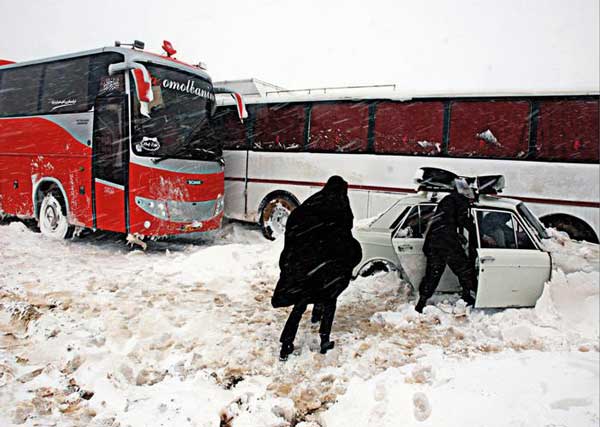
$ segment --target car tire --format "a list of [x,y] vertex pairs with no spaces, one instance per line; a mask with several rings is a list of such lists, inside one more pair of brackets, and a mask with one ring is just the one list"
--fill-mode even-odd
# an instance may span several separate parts
[[285,235],[285,227],[290,214],[299,204],[290,196],[283,194],[276,194],[267,200],[262,206],[260,218],[260,224],[263,235],[270,240],[274,240]]
[[542,223],[547,227],[554,228],[560,231],[567,233],[571,239],[579,241],[587,241],[593,243],[598,243],[598,238],[592,228],[584,222],[576,218],[565,215],[557,215],[555,216],[541,218]]
[[55,191],[51,191],[46,193],[41,203],[39,218],[39,229],[43,235],[56,240],[60,240],[72,237],[74,231],[74,227],[68,223],[67,214],[66,209],[61,201],[62,197]]

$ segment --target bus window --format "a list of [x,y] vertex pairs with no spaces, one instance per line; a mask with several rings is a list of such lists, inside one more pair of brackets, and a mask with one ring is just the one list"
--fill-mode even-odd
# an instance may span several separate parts
[[100,179],[114,183],[124,185],[125,169],[124,157],[126,152],[127,139],[124,137],[125,121],[123,103],[123,98],[118,97],[116,98],[99,98],[95,105],[94,136],[94,162],[95,176]]
[[93,105],[96,96],[120,95],[125,92],[124,73],[119,73],[109,77],[108,68],[110,64],[115,64],[123,61],[123,55],[113,52],[108,53],[104,53],[91,56],[89,71],[89,81],[88,94],[89,104]]
[[444,106],[442,102],[409,102],[411,103],[385,101],[377,104],[375,124],[375,137],[374,148],[376,153],[430,155],[439,155],[442,149],[443,133]]
[[[48,63],[46,68],[42,93],[41,114],[49,114],[83,112],[87,111],[92,107],[88,103],[88,78],[89,62],[90,56]],[[70,76],[66,80],[65,76]]]
[[537,136],[537,152],[538,158],[545,160],[576,161],[585,161],[599,163],[599,100],[563,100],[561,101],[542,101],[539,105],[539,118]]
[[213,122],[220,137],[224,150],[246,149],[247,143],[245,123],[241,122],[235,107],[218,108],[214,117]]
[[332,103],[314,104],[311,111],[310,132],[310,140],[308,146],[309,151],[352,152],[365,152],[367,148],[368,122],[369,122],[368,104],[365,102],[345,103]]
[[31,66],[21,67],[0,71],[2,74],[0,90],[0,116],[34,115],[38,114],[38,106],[39,90],[42,74],[43,65],[33,65]]
[[258,108],[256,115],[256,120],[254,130],[253,149],[271,151],[297,151],[302,149],[304,141],[304,135],[305,113],[303,105],[275,104]]
[[526,101],[493,101],[452,101],[450,112],[450,128],[448,152],[450,156],[465,157],[518,158],[525,158],[528,153],[530,103]]

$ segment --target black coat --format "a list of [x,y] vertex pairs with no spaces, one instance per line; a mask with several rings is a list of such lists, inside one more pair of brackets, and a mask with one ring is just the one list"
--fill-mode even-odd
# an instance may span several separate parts
[[291,213],[286,224],[285,240],[279,263],[281,274],[272,298],[272,307],[283,307],[293,305],[301,301],[308,303],[318,303],[325,300],[337,298],[348,285],[352,270],[360,261],[362,254],[360,244],[351,234],[353,217],[347,194],[347,183],[341,178],[336,176],[330,178],[324,188],[309,198]]
[[456,192],[452,192],[443,198],[437,207],[426,234],[423,250],[426,255],[435,254],[448,254],[458,251],[465,252],[461,245],[462,235],[462,230],[465,229],[471,233],[473,229],[473,223],[469,213],[470,204],[468,198]]

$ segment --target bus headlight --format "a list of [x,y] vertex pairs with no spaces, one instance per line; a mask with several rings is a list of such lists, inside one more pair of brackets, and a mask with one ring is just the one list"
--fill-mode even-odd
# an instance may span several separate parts
[[215,207],[214,216],[216,216],[222,213],[224,209],[224,197],[221,195],[219,195],[216,200]]

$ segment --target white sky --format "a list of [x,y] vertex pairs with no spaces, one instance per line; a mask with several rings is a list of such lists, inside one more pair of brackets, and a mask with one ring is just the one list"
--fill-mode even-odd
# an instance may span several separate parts
[[178,51],[178,58],[190,62],[205,61],[214,80],[256,77],[288,88],[394,83],[404,92],[598,89],[600,85],[599,0],[454,0],[328,1],[324,0],[198,1],[163,0],[125,1],[103,0],[99,2],[66,0],[58,1],[0,0],[0,57],[20,61],[112,45],[114,40],[129,41],[137,38],[146,42],[147,49],[159,52],[163,39],[170,40]]

